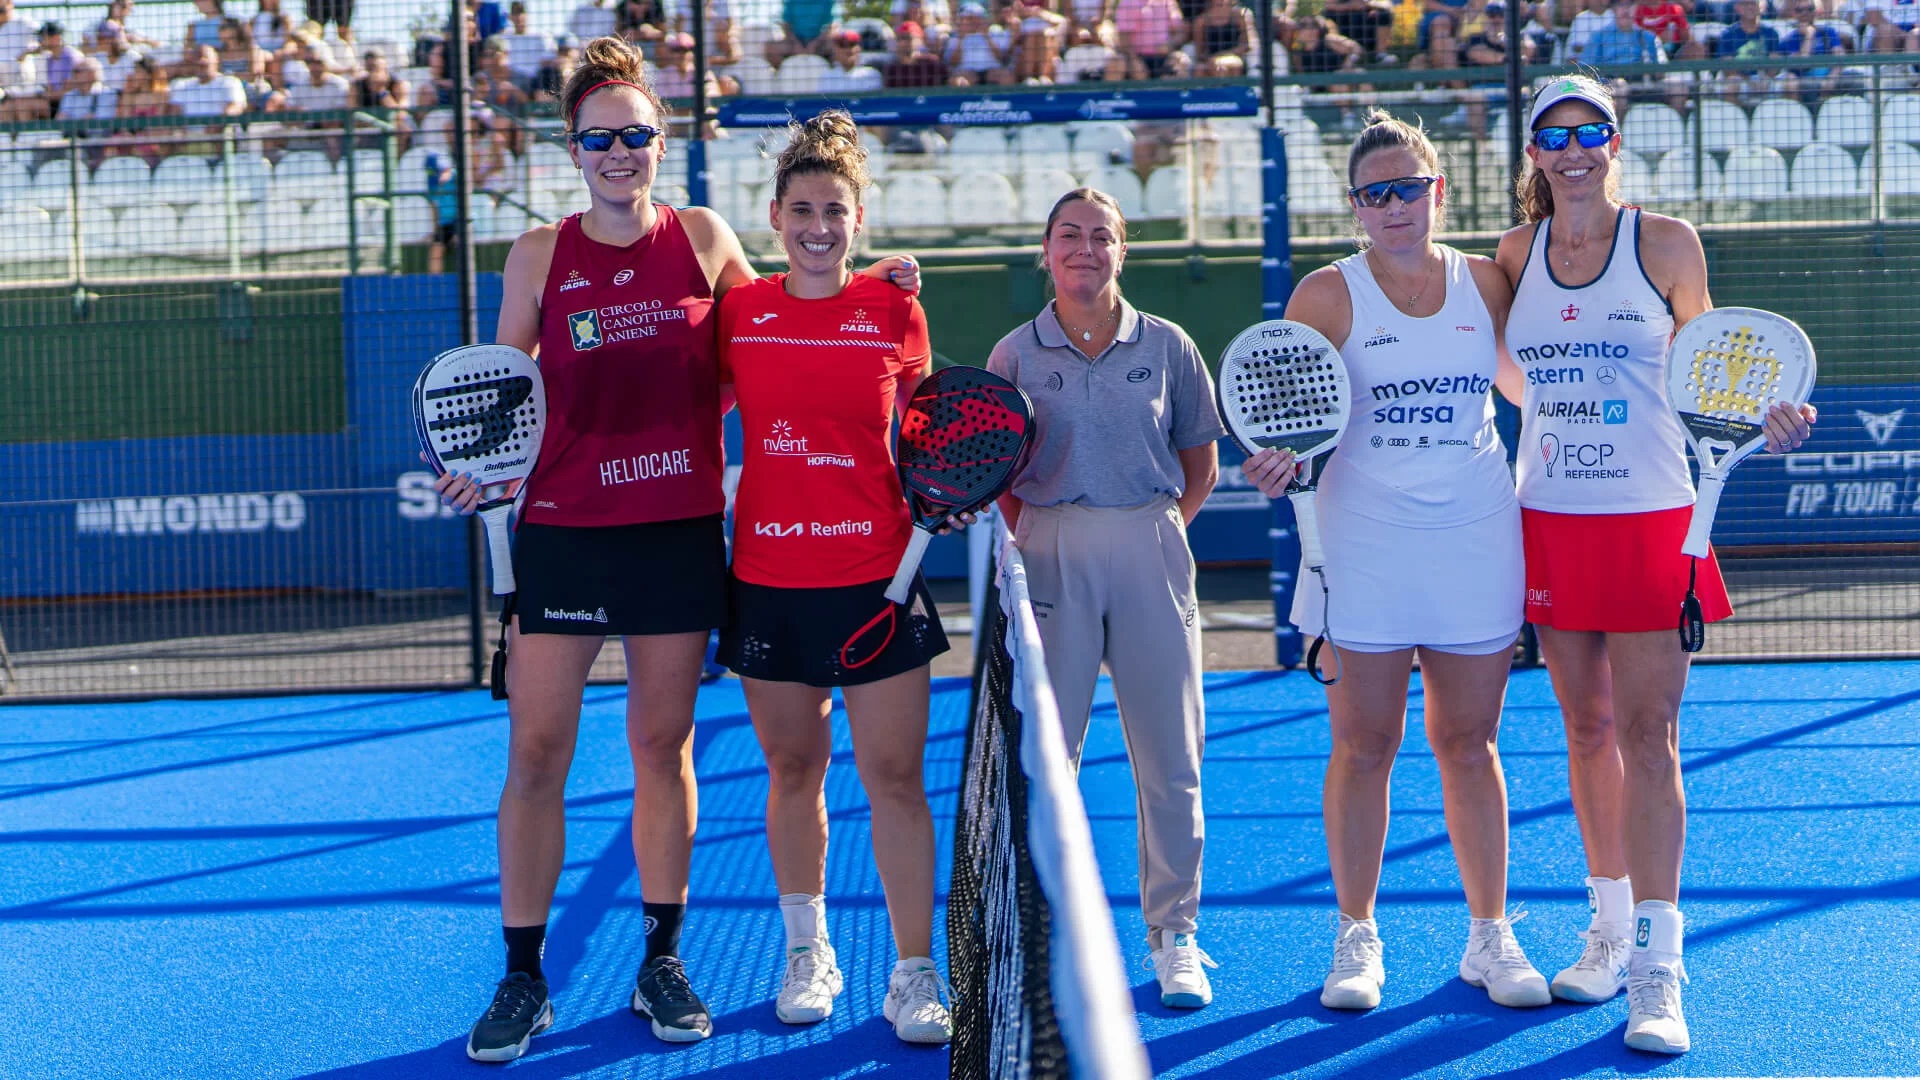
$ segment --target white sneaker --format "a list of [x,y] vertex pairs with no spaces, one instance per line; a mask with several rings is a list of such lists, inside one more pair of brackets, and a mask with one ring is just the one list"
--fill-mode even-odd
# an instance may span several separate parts
[[897,963],[892,972],[883,1009],[884,1017],[894,1025],[897,1036],[904,1042],[926,1044],[944,1044],[952,1039],[952,1023],[948,1010],[940,998],[948,989],[932,961],[926,958],[907,958]]
[[1552,996],[1571,1002],[1594,1003],[1609,1001],[1627,986],[1630,959],[1629,924],[1625,922],[1595,922],[1580,935],[1586,942],[1582,955],[1576,963],[1558,973],[1551,981]]
[[1337,929],[1332,967],[1324,983],[1320,1001],[1326,1008],[1366,1010],[1378,1006],[1386,978],[1383,962],[1383,947],[1374,919],[1356,920],[1340,913],[1336,918]]
[[1648,962],[1635,966],[1627,981],[1630,1012],[1625,1037],[1626,1044],[1632,1048],[1653,1053],[1680,1054],[1689,1051],[1690,1041],[1680,1002],[1680,988],[1686,979],[1683,965],[1677,961],[1669,965],[1662,962]]
[[1552,999],[1546,979],[1529,962],[1512,931],[1513,924],[1526,916],[1524,911],[1517,911],[1497,919],[1474,920],[1466,952],[1459,966],[1460,977],[1470,985],[1485,988],[1494,1003],[1510,1007],[1533,1007],[1547,1005]]
[[826,1019],[833,1012],[833,1000],[843,989],[843,977],[837,966],[835,950],[826,940],[816,940],[790,945],[787,951],[787,965],[776,1003],[776,1014],[782,1022],[790,1024],[811,1024]]
[[1151,952],[1147,962],[1154,970],[1161,989],[1161,1004],[1171,1008],[1200,1008],[1210,1003],[1212,996],[1210,981],[1204,969],[1220,967],[1197,944],[1191,934],[1162,932],[1162,941],[1171,940],[1171,944]]

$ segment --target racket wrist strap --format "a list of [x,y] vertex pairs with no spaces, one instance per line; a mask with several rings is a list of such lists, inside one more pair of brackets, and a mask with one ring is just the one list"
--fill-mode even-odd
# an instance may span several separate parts
[[1678,630],[1683,653],[1698,653],[1704,647],[1705,627],[1702,609],[1696,593],[1698,559],[1689,559],[1689,584],[1687,593],[1683,601]]
[[516,606],[517,592],[505,595],[499,619],[501,625],[497,647],[491,663],[490,691],[493,700],[508,700],[508,691],[506,679],[509,629]]

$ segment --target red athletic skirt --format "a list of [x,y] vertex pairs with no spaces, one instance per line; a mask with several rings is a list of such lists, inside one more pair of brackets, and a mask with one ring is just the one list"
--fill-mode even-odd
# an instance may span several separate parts
[[1613,515],[1567,514],[1522,509],[1526,594],[1525,613],[1527,622],[1569,631],[1635,632],[1672,631],[1678,627],[1691,564],[1697,562],[1695,589],[1706,622],[1726,619],[1733,613],[1715,555],[1696,561],[1681,552],[1693,508],[1682,507],[1669,510]]

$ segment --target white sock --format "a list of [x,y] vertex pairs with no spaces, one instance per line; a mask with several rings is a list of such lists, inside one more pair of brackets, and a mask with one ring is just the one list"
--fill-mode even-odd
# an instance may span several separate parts
[[1637,968],[1643,963],[1672,967],[1679,963],[1682,953],[1683,919],[1676,906],[1666,901],[1649,900],[1638,903],[1633,910],[1633,958]]
[[788,947],[828,938],[824,898],[822,894],[781,894],[779,901]]
[[1624,876],[1619,878],[1590,877],[1586,879],[1590,910],[1595,923],[1623,924],[1631,920],[1633,912],[1633,898],[1630,878]]
[[891,974],[895,975],[923,970],[938,970],[930,958],[922,957],[907,957],[899,960],[894,966]]

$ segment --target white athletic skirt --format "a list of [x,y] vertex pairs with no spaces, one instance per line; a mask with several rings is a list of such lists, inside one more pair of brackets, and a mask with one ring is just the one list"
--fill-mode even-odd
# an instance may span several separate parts
[[[1362,517],[1323,497],[1316,502],[1326,559],[1325,576],[1331,616],[1325,624],[1333,641],[1369,652],[1418,645],[1445,647],[1515,639],[1523,623],[1524,571],[1520,510],[1516,502],[1479,521],[1442,528],[1413,528]],[[1322,631],[1323,594],[1319,577],[1302,566],[1297,579],[1290,620],[1309,639]]]

